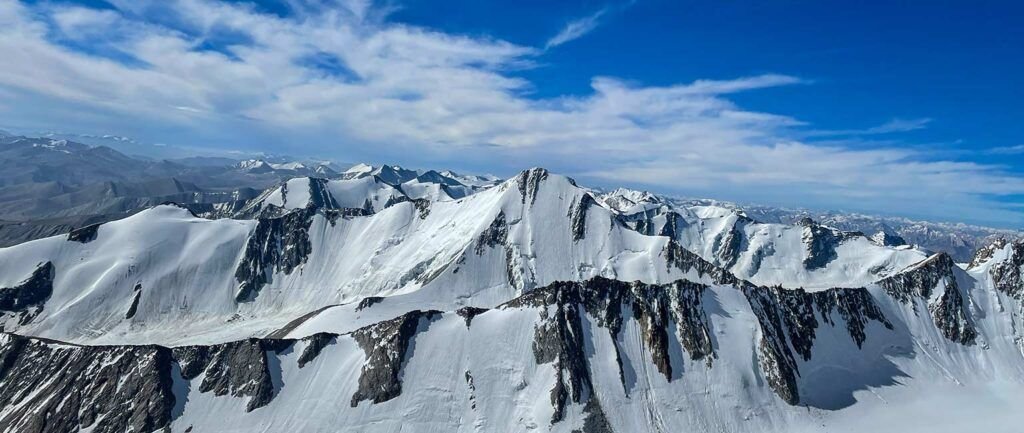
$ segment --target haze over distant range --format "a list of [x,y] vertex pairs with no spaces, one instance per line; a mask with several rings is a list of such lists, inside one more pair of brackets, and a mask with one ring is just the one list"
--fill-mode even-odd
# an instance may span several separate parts
[[992,5],[933,8],[929,5],[776,5],[736,8],[709,3],[682,6],[656,1],[538,6],[457,1],[440,7],[417,1],[390,3],[317,1],[259,2],[90,0],[45,2],[0,1],[0,57],[7,59],[0,73],[0,127],[19,133],[61,131],[81,134],[129,136],[150,148],[182,148],[197,153],[262,152],[355,161],[395,162],[418,167],[443,167],[508,176],[526,166],[543,166],[600,185],[626,185],[671,193],[777,205],[857,211],[1020,228],[1024,222],[1024,138],[1015,123],[1021,118],[1022,34],[1016,24],[1020,5]]

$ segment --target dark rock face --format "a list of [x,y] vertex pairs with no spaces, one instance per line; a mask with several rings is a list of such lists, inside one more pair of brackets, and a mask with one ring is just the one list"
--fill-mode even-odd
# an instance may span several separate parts
[[[974,344],[977,334],[954,273],[955,263],[947,253],[939,253],[899,273],[878,281],[878,283],[888,294],[901,303],[913,305],[916,311],[916,300],[920,299],[925,302],[935,325],[947,339],[965,345]],[[937,289],[943,290],[937,297],[933,296],[933,291]]]
[[277,217],[259,217],[255,231],[249,237],[244,255],[234,275],[239,283],[236,302],[250,301],[256,297],[263,286],[269,282],[271,274],[278,271],[289,275],[295,268],[305,263],[312,246],[308,238],[308,230],[315,212],[312,208],[308,208],[294,211]]
[[974,254],[967,268],[971,269],[979,266],[993,257],[996,252],[1006,247],[1009,242],[1004,238],[1000,238],[987,245],[978,249]]
[[474,317],[489,310],[488,309],[468,306],[466,307],[462,307],[455,312],[460,316],[464,318],[467,327],[471,326],[472,321]]
[[678,235],[678,228],[681,222],[679,213],[674,212],[669,212],[665,214],[666,220],[665,224],[661,230],[658,234],[661,236],[665,236],[674,239],[676,239]]
[[616,215],[615,218],[622,222],[624,226],[643,235],[650,236],[654,235],[655,226],[651,218],[646,217],[643,213],[639,214],[644,216],[639,218],[636,214],[632,215]]
[[68,234],[67,240],[82,243],[87,243],[96,239],[99,228],[101,224],[97,223],[72,230]]
[[[678,235],[680,226],[686,224],[684,219],[675,211],[666,206],[663,206],[655,209],[650,209],[627,215],[617,214],[614,218],[620,222],[626,227],[641,234],[648,236],[664,236],[676,239]],[[659,230],[656,219],[660,216],[664,216],[665,221]]]
[[[215,345],[169,348],[151,345],[103,346],[83,346],[0,333],[0,407],[12,409],[0,413],[0,430],[37,433],[51,432],[58,433],[90,428],[95,432],[155,432],[169,427],[176,398],[173,391],[173,369],[179,366],[182,379],[189,380],[204,376],[198,392],[212,392],[217,396],[248,397],[247,412],[265,406],[274,398],[275,392],[269,358],[293,346],[296,341],[283,339],[251,339]],[[321,351],[335,341],[338,335],[321,333],[308,337],[306,346],[298,361],[300,368],[315,359]]]
[[109,433],[158,431],[169,425],[175,400],[172,390],[171,370],[173,362],[170,349],[154,346],[90,346],[54,345],[35,339],[8,334],[0,334],[0,407],[9,408],[0,417],[0,430],[32,433],[77,431],[88,428],[95,432]]
[[321,353],[323,349],[334,342],[337,336],[333,334],[325,333],[318,333],[304,339],[307,341],[307,345],[297,361],[299,368],[303,368],[308,363],[312,361]]
[[374,296],[370,296],[360,300],[356,307],[355,311],[361,311],[374,305],[384,300],[384,297]]
[[580,403],[586,391],[593,389],[588,369],[584,346],[579,307],[577,303],[564,303],[558,293],[557,310],[549,317],[546,309],[541,310],[544,321],[535,330],[533,350],[537,364],[555,363],[556,382],[550,393],[551,403],[555,410],[551,420],[553,424],[563,419],[567,401],[570,397],[574,403]]
[[309,206],[315,209],[338,209],[341,208],[330,193],[327,187],[328,183],[328,179],[318,178],[309,178],[310,184],[309,183],[310,192],[310,201]]
[[741,219],[733,224],[728,231],[715,238],[714,243],[715,256],[720,266],[725,269],[730,269],[737,261],[742,251],[741,249],[744,237],[743,228],[745,224],[745,220]]
[[504,245],[507,237],[508,229],[506,218],[503,212],[499,212],[492,222],[479,236],[476,243],[475,252],[479,255],[483,254],[486,248],[492,248],[499,245]]
[[799,224],[804,226],[803,241],[805,248],[805,256],[803,263],[806,269],[811,270],[823,268],[830,262],[838,257],[835,249],[843,238],[833,230],[817,224],[812,221],[806,221],[802,220]]
[[700,277],[708,276],[717,284],[742,286],[750,284],[738,279],[731,273],[705,260],[696,254],[684,248],[671,238],[661,254],[666,257],[667,266],[674,267],[682,272],[687,272],[694,271]]
[[6,288],[0,288],[0,312],[11,312],[20,314],[19,322],[23,325],[28,323],[41,312],[45,303],[52,294],[55,275],[55,268],[51,261],[38,266],[28,278],[14,287]]
[[402,391],[400,375],[407,351],[418,329],[421,319],[431,320],[441,314],[437,311],[426,311],[414,310],[399,317],[358,329],[351,334],[365,353],[367,359],[361,371],[358,388],[351,400],[351,406],[356,407],[362,400],[370,400],[374,403],[380,403],[394,398],[400,395]]
[[955,279],[951,279],[951,285],[946,287],[938,299],[929,306],[929,310],[936,325],[947,339],[965,345],[970,345],[975,343],[977,336],[977,332],[970,318],[969,313]]
[[133,290],[134,294],[133,299],[125,316],[126,319],[130,319],[134,317],[137,311],[139,303],[141,299],[141,294],[142,288],[141,284],[137,284]]
[[746,297],[758,319],[762,334],[758,349],[758,360],[762,371],[771,388],[786,402],[793,405],[801,403],[797,380],[800,374],[797,359],[798,355],[804,362],[811,359],[816,330],[820,325],[819,319],[832,326],[837,326],[832,315],[837,314],[845,323],[851,339],[860,347],[866,339],[865,329],[869,322],[875,321],[889,329],[893,328],[866,289],[834,289],[818,292],[808,293],[801,289],[791,290],[779,287],[769,288],[749,286],[743,290]]
[[1018,240],[1011,245],[1011,253],[1009,259],[1003,262],[995,265],[989,271],[997,289],[1017,299],[1024,299],[1024,240]]
[[549,172],[541,168],[534,168],[521,172],[516,178],[516,182],[521,194],[521,203],[526,204],[528,200],[531,205],[535,202],[538,190],[542,182],[547,179]]
[[955,265],[950,257],[944,253],[933,256],[898,273],[877,282],[892,298],[904,303],[908,303],[917,298],[929,298],[937,285],[947,279],[953,279],[952,269]]
[[464,372],[464,377],[467,384],[467,387],[470,393],[469,399],[471,403],[471,409],[475,410],[477,409],[476,394],[476,389],[473,376],[471,372],[468,370]]
[[891,233],[884,231],[879,231],[871,237],[871,240],[878,245],[883,246],[896,246],[907,245],[907,242],[903,238],[896,234]]
[[[385,209],[397,204],[406,202],[411,200],[406,196],[402,195],[400,196],[394,196],[390,197],[383,207]],[[363,209],[367,215],[372,214],[376,212],[372,204],[368,198],[364,203]]]
[[504,247],[505,253],[505,276],[510,287],[522,289],[524,285],[520,271],[515,265],[516,253],[510,246],[506,245],[506,240],[508,239],[509,223],[505,216],[505,212],[499,212],[493,221],[477,236],[475,252],[477,256],[482,255],[488,249],[498,247]]
[[418,213],[418,217],[421,219],[425,219],[429,215],[430,211],[430,207],[431,201],[424,199],[417,199],[412,201]]
[[[705,286],[685,281],[664,285],[649,285],[637,282],[630,283],[598,277],[584,282],[560,282],[535,290],[503,305],[503,308],[541,307],[542,322],[535,330],[534,353],[537,364],[555,363],[557,383],[551,392],[551,401],[555,409],[552,423],[561,421],[567,402],[581,403],[582,397],[593,391],[583,342],[582,317],[584,313],[596,319],[598,325],[607,328],[613,341],[620,367],[620,379],[625,380],[617,341],[622,328],[624,306],[632,310],[633,318],[641,324],[644,342],[652,356],[652,361],[668,380],[673,380],[669,350],[669,340],[675,338],[687,352],[692,360],[706,359],[709,366],[714,355],[708,319],[701,304]],[[675,325],[676,335],[671,335],[670,322]],[[547,314],[551,306],[555,307],[553,314]]]
[[585,415],[584,421],[582,429],[574,430],[574,433],[613,433],[614,431],[605,414],[597,398],[590,398],[585,406],[583,411]]
[[335,225],[339,219],[348,219],[354,217],[367,216],[372,214],[361,208],[338,208],[340,209],[321,210],[317,212],[322,215],[333,225]]
[[586,223],[587,213],[590,207],[597,204],[595,199],[588,193],[583,195],[575,207],[571,207],[568,217],[570,218],[572,235],[574,241],[578,241],[584,238],[586,234]]
[[212,392],[217,396],[230,395],[236,397],[249,397],[246,411],[251,411],[269,403],[275,395],[267,360],[268,352],[278,352],[292,345],[292,340],[249,339],[210,346],[188,346],[173,348],[173,353],[181,368],[182,377],[188,380],[194,379],[204,372],[204,378],[199,388],[200,392]]

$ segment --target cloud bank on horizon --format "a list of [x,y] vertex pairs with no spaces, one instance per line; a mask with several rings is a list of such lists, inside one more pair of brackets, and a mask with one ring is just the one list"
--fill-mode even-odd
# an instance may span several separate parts
[[899,119],[869,128],[823,131],[787,115],[749,110],[734,101],[733,95],[783,86],[814,87],[813,79],[780,74],[765,74],[655,86],[604,76],[592,77],[590,94],[540,98],[530,94],[532,83],[515,72],[543,66],[545,52],[596,30],[611,17],[605,9],[571,21],[539,48],[483,36],[469,36],[389,21],[389,9],[366,1],[294,2],[289,14],[269,13],[243,3],[206,0],[110,0],[111,9],[65,3],[0,1],[0,6],[0,59],[0,110],[6,123],[42,128],[132,134],[153,141],[194,146],[232,146],[356,160],[397,161],[414,165],[480,169],[503,173],[535,164],[600,182],[742,201],[843,209],[1019,227],[1024,223],[1024,209],[1003,199],[1024,194],[1024,178],[1000,166],[935,157],[925,149],[893,141],[890,135],[928,127],[931,118]]

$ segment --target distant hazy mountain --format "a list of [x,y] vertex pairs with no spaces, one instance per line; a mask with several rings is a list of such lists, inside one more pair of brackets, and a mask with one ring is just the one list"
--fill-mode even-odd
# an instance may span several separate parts
[[[251,169],[254,163],[218,157],[192,157],[173,160],[154,160],[129,156],[106,146],[92,146],[68,140],[44,137],[25,137],[6,134],[0,136],[0,246],[12,245],[33,239],[66,232],[84,224],[119,219],[143,209],[169,201],[189,205],[239,202],[253,198],[265,188],[297,176],[337,176],[327,163],[308,165],[298,162],[265,163],[266,169]],[[99,137],[109,141],[128,142],[125,138]]]
[[71,187],[106,181],[135,181],[148,178],[168,177],[187,168],[174,163],[144,161],[129,157],[108,147],[94,147],[70,141],[44,138],[30,138],[14,136],[0,137],[0,187],[24,184],[52,182]]

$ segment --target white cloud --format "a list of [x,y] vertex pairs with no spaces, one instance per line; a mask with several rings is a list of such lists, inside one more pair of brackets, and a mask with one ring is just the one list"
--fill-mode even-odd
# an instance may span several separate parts
[[554,36],[547,41],[545,45],[545,49],[550,49],[579,38],[594,30],[599,24],[602,17],[608,12],[606,8],[597,11],[587,16],[570,21]]
[[1024,143],[1019,145],[1009,146],[992,148],[987,152],[994,154],[1001,154],[1005,155],[1012,154],[1024,154]]
[[899,132],[906,132],[923,129],[933,120],[929,118],[909,119],[902,119],[896,118],[882,125],[870,128],[864,131],[867,134],[881,134]]
[[[528,97],[533,84],[516,76],[515,71],[532,66],[540,50],[490,38],[453,35],[425,28],[391,23],[364,1],[296,4],[307,10],[288,18],[259,13],[244,4],[201,0],[139,1],[119,3],[122,12],[102,13],[102,19],[68,6],[30,6],[0,0],[0,59],[0,92],[5,123],[104,133],[101,128],[177,145],[252,146],[260,150],[329,156],[345,160],[392,160],[413,165],[509,171],[535,165],[611,183],[657,186],[662,189],[724,198],[812,206],[821,205],[943,218],[1021,224],[1023,213],[990,199],[994,196],[1024,193],[1024,180],[993,166],[941,160],[904,146],[875,144],[866,149],[808,141],[807,125],[790,116],[746,110],[728,98],[733,93],[807,83],[796,77],[772,74],[655,87],[629,83],[612,77],[594,77],[591,94],[540,99]],[[128,63],[71,49],[54,39],[53,26],[111,33],[103,43],[136,61]],[[929,119],[895,120],[879,126],[844,133],[866,137],[924,128]],[[219,30],[242,35],[234,45],[204,51],[202,43]],[[345,73],[333,74],[309,63],[309,57],[327,58]],[[175,15],[158,21],[147,20],[149,7],[173,8]]]
[[804,134],[808,137],[839,136],[865,136],[909,132],[924,129],[933,121],[929,118],[923,118],[907,119],[895,118],[883,124],[863,129],[826,130],[810,131]]
[[83,7],[66,7],[55,10],[52,14],[52,18],[62,32],[68,36],[82,39],[100,34],[103,29],[118,24],[120,18],[118,13],[110,10],[100,10]]

